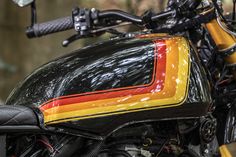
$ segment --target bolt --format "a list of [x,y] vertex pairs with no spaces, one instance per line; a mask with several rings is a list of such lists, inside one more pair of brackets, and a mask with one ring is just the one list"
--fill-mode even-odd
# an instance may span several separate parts
[[79,22],[79,18],[76,16],[75,15],[74,20],[77,22]]
[[98,24],[98,20],[94,20],[94,24]]
[[97,9],[93,8],[92,7],[91,12],[95,12],[96,10]]
[[206,149],[205,148],[204,153],[208,154],[210,152],[208,151],[210,150]]

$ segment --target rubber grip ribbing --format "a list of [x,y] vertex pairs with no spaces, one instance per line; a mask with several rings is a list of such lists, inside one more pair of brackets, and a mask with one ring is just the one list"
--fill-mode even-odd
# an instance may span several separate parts
[[62,18],[47,22],[38,24],[34,24],[34,26],[32,27],[27,28],[27,29],[26,33],[29,38],[39,37],[45,35],[51,34],[54,33],[68,30],[73,28],[74,27],[72,18],[71,16],[67,16],[69,17]]

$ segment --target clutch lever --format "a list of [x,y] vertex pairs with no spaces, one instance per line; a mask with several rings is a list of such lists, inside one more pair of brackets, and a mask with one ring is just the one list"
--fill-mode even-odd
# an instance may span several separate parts
[[92,15],[90,14],[97,14],[97,12],[91,12],[91,10],[86,9],[82,9],[75,7],[72,11],[72,18],[75,31],[76,29],[77,34],[73,35],[67,39],[62,42],[62,46],[65,47],[66,47],[73,42],[82,38],[85,38],[93,36],[91,32],[93,24],[93,22],[91,18]]
[[73,42],[77,40],[86,38],[95,37],[100,35],[104,32],[98,32],[100,33],[86,35],[85,37],[85,35],[75,34],[70,37],[62,42],[62,46],[65,47],[66,47]]
[[73,35],[67,39],[62,42],[62,46],[65,47],[66,47],[73,42],[82,38],[82,36],[78,34],[74,34],[76,35]]
[[98,19],[98,11],[94,9],[88,10],[89,9],[84,9],[74,8],[72,12],[72,16],[74,27],[75,31],[76,29],[77,34],[73,35],[67,39],[62,42],[62,46],[65,47],[66,47],[70,44],[75,41],[83,38],[87,38],[92,37],[99,36],[107,31],[112,29],[118,27],[124,26],[132,24],[131,22],[126,22],[116,25],[112,25],[107,27],[101,28],[94,28],[94,26]]

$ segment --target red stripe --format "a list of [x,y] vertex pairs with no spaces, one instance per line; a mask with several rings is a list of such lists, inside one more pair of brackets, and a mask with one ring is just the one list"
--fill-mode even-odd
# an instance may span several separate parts
[[[102,91],[83,93],[84,94],[79,94],[75,97],[68,98],[62,99],[55,99],[47,104],[44,105],[39,109],[44,110],[49,109],[54,107],[66,105],[75,103],[79,103],[92,101],[108,99],[113,98],[122,97],[132,95],[136,95],[143,94],[160,91],[164,88],[165,75],[166,67],[166,46],[165,41],[156,40],[158,41],[154,41],[155,45],[154,56],[155,57],[154,64],[154,75],[153,79],[152,84],[151,86],[146,86],[146,88],[143,84],[142,86],[132,87],[120,88],[107,91],[106,90]],[[131,88],[133,89],[128,89]]]

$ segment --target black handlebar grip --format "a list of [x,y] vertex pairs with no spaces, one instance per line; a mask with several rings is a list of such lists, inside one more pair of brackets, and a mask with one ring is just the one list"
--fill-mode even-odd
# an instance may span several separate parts
[[40,37],[41,36],[50,34],[67,30],[72,29],[74,26],[73,21],[71,16],[67,16],[69,17],[62,18],[47,22],[38,24],[34,24],[32,27],[28,27],[26,31],[26,34],[28,38]]

